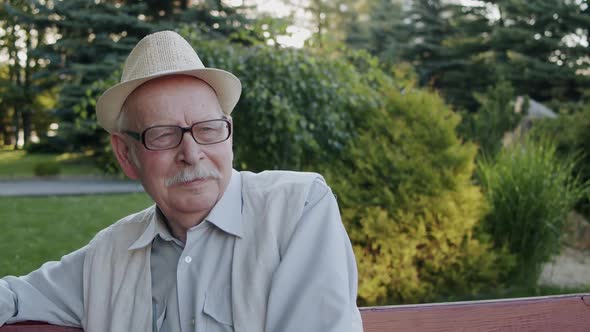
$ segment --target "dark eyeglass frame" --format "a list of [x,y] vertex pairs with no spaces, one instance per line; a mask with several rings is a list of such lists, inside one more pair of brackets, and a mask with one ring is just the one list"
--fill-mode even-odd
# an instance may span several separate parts
[[[210,145],[220,143],[225,141],[231,137],[232,131],[232,123],[226,118],[221,119],[215,119],[197,122],[193,123],[191,126],[187,127],[178,126],[174,125],[161,125],[149,127],[144,130],[140,133],[135,132],[127,130],[123,130],[123,132],[132,138],[142,143],[142,144],[147,150],[156,151],[166,150],[173,149],[179,146],[184,138],[184,134],[188,131],[195,142],[201,145]],[[175,127],[181,129],[181,133],[179,142],[174,146],[166,148],[151,148],[147,146],[146,141],[146,132],[154,128],[160,128],[163,127]],[[193,129],[195,126],[211,122],[218,122],[220,121],[225,122],[228,129],[228,135],[223,139],[218,141],[205,143],[199,142],[195,136],[194,137]]]

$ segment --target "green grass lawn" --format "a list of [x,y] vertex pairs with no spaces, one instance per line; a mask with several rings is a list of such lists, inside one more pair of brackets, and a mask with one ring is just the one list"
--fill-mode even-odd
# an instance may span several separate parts
[[7,177],[11,178],[18,177],[34,177],[33,169],[37,163],[58,162],[61,167],[61,171],[60,175],[73,176],[101,175],[102,173],[94,164],[90,156],[79,153],[49,154],[30,154],[25,151],[19,150],[0,150],[0,177]]
[[70,196],[35,198],[0,198],[0,277],[7,275],[23,275],[37,268],[47,261],[58,260],[64,255],[83,246],[100,230],[124,216],[142,209],[152,204],[150,198],[144,193],[139,194],[76,196]]

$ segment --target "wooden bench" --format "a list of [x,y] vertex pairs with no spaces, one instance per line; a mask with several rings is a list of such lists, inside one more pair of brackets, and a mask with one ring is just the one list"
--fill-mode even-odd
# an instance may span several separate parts
[[[361,308],[365,332],[386,332],[393,331],[414,332],[499,331],[572,332],[590,331],[590,294],[572,294],[568,295],[478,301],[373,307]],[[79,332],[81,329],[54,326],[33,321],[0,327],[0,332],[31,332],[35,331],[54,332]]]

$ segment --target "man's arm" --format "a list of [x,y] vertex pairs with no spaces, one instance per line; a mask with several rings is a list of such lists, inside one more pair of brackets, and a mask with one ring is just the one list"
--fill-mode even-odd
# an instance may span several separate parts
[[357,270],[350,241],[343,226],[335,198],[328,186],[318,178],[313,184],[301,219],[282,253],[281,262],[273,277],[267,311],[265,331],[296,332],[300,331],[313,332],[341,332],[362,331],[360,315],[356,306],[357,284]]
[[0,326],[1,326],[12,317],[16,314],[16,299],[15,295],[9,288],[8,284],[4,280],[0,279]]
[[85,247],[63,257],[59,262],[47,262],[40,268],[23,277],[16,277],[10,276],[0,279],[0,326],[7,322],[11,323],[28,320],[43,321],[53,324],[80,327],[83,313],[83,300],[82,277],[83,266],[86,247]]

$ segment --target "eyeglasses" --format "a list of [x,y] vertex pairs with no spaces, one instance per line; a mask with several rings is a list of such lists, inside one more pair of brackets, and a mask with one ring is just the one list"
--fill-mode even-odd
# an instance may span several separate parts
[[145,129],[141,134],[133,131],[122,131],[126,134],[139,141],[149,150],[163,150],[172,149],[180,145],[186,132],[190,132],[192,137],[198,144],[205,145],[209,145],[219,143],[228,139],[231,135],[231,122],[226,119],[216,119],[193,123],[190,127],[184,127],[171,125],[155,126]]

